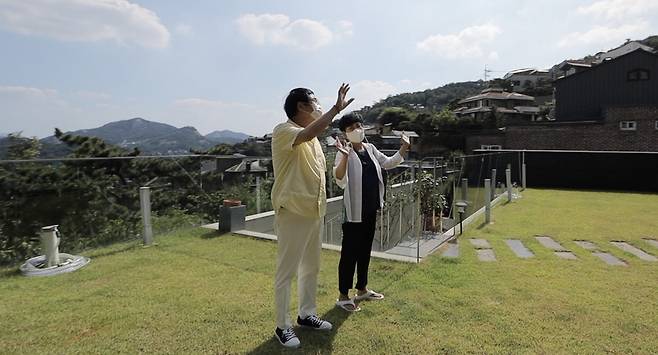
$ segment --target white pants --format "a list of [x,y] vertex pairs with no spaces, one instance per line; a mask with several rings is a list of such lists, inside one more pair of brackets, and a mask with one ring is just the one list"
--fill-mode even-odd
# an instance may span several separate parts
[[320,265],[321,238],[322,218],[318,217],[314,218],[305,217],[280,209],[275,218],[275,231],[278,241],[278,247],[277,266],[274,285],[275,291],[276,323],[278,328],[285,329],[292,326],[289,310],[290,304],[291,283],[296,272],[298,276],[298,288],[299,304],[298,315],[303,318],[317,313],[316,306],[317,278]]

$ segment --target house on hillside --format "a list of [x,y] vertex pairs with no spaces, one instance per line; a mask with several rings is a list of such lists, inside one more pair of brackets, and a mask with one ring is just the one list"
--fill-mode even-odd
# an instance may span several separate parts
[[639,47],[632,51],[610,59],[605,59],[599,64],[555,81],[556,114],[555,121],[505,127],[504,137],[472,137],[467,146],[478,147],[484,144],[499,144],[505,149],[550,149],[605,151],[647,151],[658,152],[658,54]]
[[479,94],[474,96],[468,97],[458,102],[459,108],[453,112],[459,117],[470,117],[476,119],[483,119],[492,113],[493,110],[503,115],[507,120],[514,121],[535,121],[539,115],[539,109],[534,102],[534,97],[514,92],[507,92],[499,88],[489,88],[484,90]]
[[561,122],[568,121],[601,120],[603,118],[605,109],[612,107],[625,107],[658,106],[658,54],[643,49],[638,47],[637,49],[612,59],[608,59],[588,69],[559,79],[555,82],[556,120]]
[[592,60],[565,60],[559,64],[551,70],[551,76],[553,80],[568,76],[588,69],[592,67]]
[[595,57],[596,57],[594,64],[599,64],[606,60],[614,59],[626,54],[633,52],[639,49],[643,50],[647,52],[656,52],[653,48],[642,43],[638,41],[628,41],[620,46],[610,50],[606,52],[597,53]]
[[526,69],[519,69],[508,72],[503,78],[511,83],[513,92],[523,92],[528,89],[535,87],[551,80],[550,70],[544,69],[524,68]]
[[224,181],[233,181],[244,180],[248,176],[257,176],[263,178],[267,178],[272,172],[271,160],[265,159],[243,159],[241,162],[229,168],[224,171]]
[[615,59],[619,57],[638,50],[642,50],[651,53],[655,53],[655,50],[651,47],[636,41],[628,41],[620,46],[604,52],[600,52],[593,56],[578,60],[566,60],[556,66],[551,72],[551,77],[555,80],[585,71],[602,63],[609,60]]

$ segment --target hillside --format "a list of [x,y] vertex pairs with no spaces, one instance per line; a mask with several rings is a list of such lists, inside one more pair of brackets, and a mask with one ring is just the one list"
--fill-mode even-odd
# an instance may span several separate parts
[[217,144],[223,143],[230,144],[240,143],[249,138],[250,136],[246,134],[229,130],[221,130],[217,131],[214,131],[206,135],[205,138]]
[[[166,124],[146,120],[142,118],[134,118],[132,119],[112,122],[98,128],[78,130],[66,133],[82,136],[98,137],[109,143],[128,149],[139,148],[143,154],[182,154],[189,153],[190,149],[207,149],[217,144],[216,140],[209,139],[200,134],[194,127],[185,127],[179,128]],[[62,145],[55,137],[51,136],[41,140],[43,147],[42,151],[44,156],[61,156],[64,151]]]

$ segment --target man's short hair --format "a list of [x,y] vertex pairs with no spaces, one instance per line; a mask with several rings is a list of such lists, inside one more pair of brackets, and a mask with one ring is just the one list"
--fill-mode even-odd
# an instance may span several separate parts
[[298,112],[297,105],[300,102],[310,103],[311,99],[311,95],[315,95],[310,89],[304,88],[296,88],[291,90],[286,99],[284,105],[284,109],[288,118],[292,119]]
[[353,112],[349,112],[351,113],[346,114],[341,117],[339,121],[338,126],[340,130],[341,131],[345,132],[347,127],[348,127],[355,123],[360,122],[362,125],[364,122],[362,117],[359,113]]

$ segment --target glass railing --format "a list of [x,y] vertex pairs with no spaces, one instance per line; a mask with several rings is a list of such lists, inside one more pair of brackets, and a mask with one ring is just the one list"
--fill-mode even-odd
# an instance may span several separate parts
[[179,229],[194,227],[217,222],[220,208],[224,200],[240,200],[249,214],[270,209],[271,170],[267,159],[224,156],[188,155],[155,157],[131,156],[116,157],[6,160],[0,161],[0,264],[14,264],[40,253],[39,231],[43,226],[58,225],[61,234],[60,251],[68,253],[115,242],[144,239],[145,230],[142,221],[143,203],[140,203],[140,188],[147,188],[150,202],[152,234],[156,236]]

